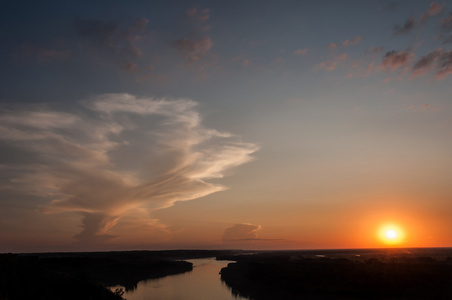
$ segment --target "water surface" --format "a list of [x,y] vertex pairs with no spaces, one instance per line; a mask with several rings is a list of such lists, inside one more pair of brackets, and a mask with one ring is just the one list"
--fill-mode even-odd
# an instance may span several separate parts
[[215,258],[208,258],[206,259],[198,259],[186,260],[193,263],[193,271],[181,274],[168,276],[163,278],[143,281],[139,282],[136,289],[128,292],[123,295],[127,300],[181,300],[200,300],[204,299],[227,300],[242,300],[247,298],[234,296],[229,288],[221,281],[219,271],[232,261],[216,261]]

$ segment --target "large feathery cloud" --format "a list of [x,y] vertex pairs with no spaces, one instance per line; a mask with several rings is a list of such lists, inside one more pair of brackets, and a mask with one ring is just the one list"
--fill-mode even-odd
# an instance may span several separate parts
[[0,166],[8,176],[7,181],[0,185],[0,193],[6,190],[21,194],[30,194],[47,199],[49,204],[42,208],[45,213],[73,212],[82,215],[82,231],[75,236],[81,241],[92,242],[110,238],[109,230],[125,216],[137,208],[152,211],[173,205],[177,201],[191,200],[225,189],[222,185],[211,183],[209,179],[220,178],[230,169],[251,160],[251,154],[257,150],[257,145],[242,142],[237,136],[205,128],[197,111],[195,102],[185,99],[170,100],[164,99],[140,98],[127,94],[106,94],[85,101],[83,109],[78,108],[77,113],[53,110],[48,108],[11,108],[0,111],[0,145],[3,153],[20,153],[0,162]]

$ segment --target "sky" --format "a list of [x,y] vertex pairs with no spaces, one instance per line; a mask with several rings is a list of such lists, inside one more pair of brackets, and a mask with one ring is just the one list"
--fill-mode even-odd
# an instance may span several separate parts
[[[20,1],[4,2],[0,14],[0,177],[0,252],[87,251],[177,249],[301,249],[399,247],[452,247],[452,98],[452,1],[324,1],[189,1],[172,0]],[[380,238],[385,227],[393,235],[399,238],[391,241]]]

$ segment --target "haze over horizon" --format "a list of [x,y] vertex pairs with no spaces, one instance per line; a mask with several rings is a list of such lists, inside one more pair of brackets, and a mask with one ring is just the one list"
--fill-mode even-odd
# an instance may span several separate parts
[[46,0],[6,2],[1,12],[0,129],[0,252],[85,251],[187,249],[298,249],[398,247],[452,247],[452,190],[449,183],[452,176],[452,1],[203,1],[56,1]]

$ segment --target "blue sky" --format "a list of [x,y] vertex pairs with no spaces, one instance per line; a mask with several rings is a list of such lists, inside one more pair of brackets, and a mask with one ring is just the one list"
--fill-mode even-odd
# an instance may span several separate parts
[[378,246],[373,233],[379,225],[389,220],[407,227],[406,246],[450,246],[450,188],[451,145],[452,5],[450,1],[82,1],[17,1],[6,3],[1,11],[0,86],[0,116],[2,168],[0,251],[25,251],[194,248],[321,248]]

